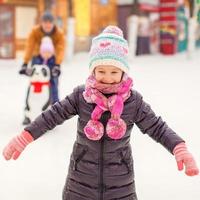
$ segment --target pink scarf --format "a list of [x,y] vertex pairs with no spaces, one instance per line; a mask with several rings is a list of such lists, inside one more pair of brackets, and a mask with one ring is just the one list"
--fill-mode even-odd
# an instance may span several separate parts
[[[105,84],[97,82],[93,75],[89,76],[86,82],[86,87],[83,93],[84,99],[89,103],[95,103],[96,105],[91,115],[91,120],[89,120],[87,124],[84,128],[84,131],[87,137],[92,140],[100,140],[104,133],[104,129],[103,125],[99,120],[103,112],[107,111],[111,111],[111,117],[108,121],[106,128],[106,132],[109,137],[113,139],[121,139],[124,135],[126,131],[126,124],[123,119],[120,118],[124,107],[124,101],[130,97],[130,92],[133,82],[131,78],[124,74],[123,78],[121,82],[117,84]],[[107,98],[104,94],[114,94]]]

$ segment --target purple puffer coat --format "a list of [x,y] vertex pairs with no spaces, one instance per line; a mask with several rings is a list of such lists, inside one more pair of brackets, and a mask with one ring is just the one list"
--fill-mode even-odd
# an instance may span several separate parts
[[[127,130],[125,136],[119,140],[114,140],[110,138],[105,134],[99,141],[93,141],[88,139],[85,135],[83,129],[91,117],[91,114],[96,104],[88,104],[84,99],[82,94],[84,90],[84,86],[80,86],[74,89],[73,93],[68,96],[63,100],[53,105],[50,109],[45,111],[33,122],[24,129],[29,131],[36,140],[39,137],[47,131],[53,129],[56,125],[61,124],[66,120],[78,114],[77,134],[70,160],[68,175],[63,192],[63,200],[137,200],[134,178],[133,160],[131,151],[130,140],[130,136],[134,123],[138,126],[142,132],[147,134],[156,141],[160,143],[168,150],[172,153],[174,147],[179,143],[183,141],[175,132],[168,127],[166,123],[162,121],[161,117],[156,117],[148,104],[144,102],[141,95],[135,90],[131,91],[131,96],[125,101],[123,112],[121,116],[125,121],[127,125]],[[105,126],[111,114],[108,111],[102,114],[101,121]]]

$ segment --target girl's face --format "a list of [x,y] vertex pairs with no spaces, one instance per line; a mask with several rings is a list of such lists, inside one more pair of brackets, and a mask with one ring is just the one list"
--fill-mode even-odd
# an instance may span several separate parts
[[110,84],[115,84],[121,82],[122,77],[123,73],[124,72],[120,69],[116,67],[109,65],[103,65],[101,66],[97,66],[94,70],[94,74],[97,81],[101,83]]
[[52,52],[45,51],[47,52],[42,52],[40,53],[41,57],[45,60],[47,60],[54,55],[53,54]]

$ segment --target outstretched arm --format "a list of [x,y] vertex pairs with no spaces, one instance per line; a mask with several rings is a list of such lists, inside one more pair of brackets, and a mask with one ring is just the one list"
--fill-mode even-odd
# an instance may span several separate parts
[[56,55],[55,53],[56,57],[56,64],[59,65],[60,65],[63,60],[65,51],[65,41],[66,43],[64,33],[60,30],[59,36],[56,41],[55,46]]
[[65,120],[69,119],[74,116],[78,114],[78,88],[79,87],[75,88],[73,93],[65,97],[66,98],[59,102],[57,102],[51,106],[51,108],[45,111],[40,115],[29,125],[25,127],[25,130],[29,132],[30,132],[34,139],[36,139],[38,138],[46,132],[46,131],[51,130],[56,126],[62,124]]
[[11,139],[9,143],[6,146],[3,151],[3,155],[6,160],[14,159],[15,160],[19,157],[22,152],[26,147],[29,144],[41,136],[47,131],[52,129],[57,125],[61,124],[66,120],[74,116],[79,113],[78,108],[78,88],[79,87],[75,88],[73,93],[69,95],[63,100],[54,104],[51,108],[45,111],[34,120],[31,124],[26,127],[25,127],[24,131],[20,134]]
[[27,64],[28,64],[28,63],[32,57],[33,52],[35,44],[36,39],[35,38],[35,34],[34,30],[32,30],[28,37],[27,41],[26,42],[25,52],[24,59],[24,63]]
[[152,138],[156,141],[160,143],[166,148],[173,154],[174,154],[177,164],[178,168],[178,170],[183,170],[184,167],[186,175],[191,176],[197,175],[199,174],[199,170],[196,164],[195,160],[192,155],[188,150],[186,145],[183,139],[180,138],[173,130],[169,128],[165,122],[160,118],[162,117],[157,117],[151,108],[150,105],[143,101],[142,97],[139,93],[137,96],[137,110],[136,123],[137,125],[143,133],[146,133]]
[[137,91],[136,95],[137,107],[137,112],[135,122],[137,126],[138,126],[142,133],[147,134],[153,139],[163,145],[166,149],[172,153],[173,153],[173,150],[176,145],[182,142],[184,142],[184,140],[180,137],[170,128],[168,126],[162,119],[161,117],[156,116],[154,112],[151,108],[150,105],[145,102],[140,94]]

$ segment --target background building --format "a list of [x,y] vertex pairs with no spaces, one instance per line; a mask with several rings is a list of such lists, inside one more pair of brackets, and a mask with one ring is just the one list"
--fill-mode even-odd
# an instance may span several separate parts
[[38,22],[40,17],[44,10],[51,9],[56,17],[57,23],[59,25],[66,31],[67,11],[67,0],[59,0],[55,1],[51,0],[33,0],[35,1],[29,0],[1,0],[0,3],[0,58],[13,58],[17,56],[17,54],[24,50],[25,44],[26,39],[33,26]]
[[[138,30],[140,35],[144,23],[147,29],[147,21],[148,25],[150,41],[150,51],[137,51],[141,53],[144,52],[155,53],[159,51],[165,54],[173,54],[187,48],[187,37],[183,41],[179,41],[181,37],[181,34],[187,36],[188,34],[188,20],[187,16],[199,15],[200,11],[199,0],[144,0],[34,0],[0,0],[0,58],[15,58],[16,56],[20,56],[24,49],[27,36],[33,26],[39,22],[40,17],[45,10],[50,10],[54,15],[56,20],[56,24],[62,28],[66,34],[67,47],[66,51],[70,51],[74,53],[81,51],[85,51],[89,50],[92,38],[94,36],[99,33],[108,25],[118,25],[124,32],[125,39],[128,39],[128,28],[127,19],[133,14],[138,16],[139,18]],[[182,12],[179,8],[180,3],[184,3],[186,12]],[[197,28],[196,34],[197,42],[198,47],[200,42],[199,31]],[[140,48],[141,43],[138,43],[136,48]],[[185,27],[180,30],[184,23]],[[179,22],[183,23],[179,26]],[[184,30],[186,33],[182,34]]]

